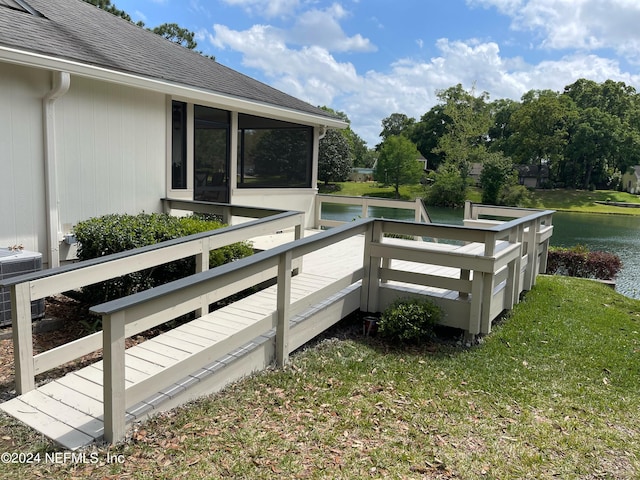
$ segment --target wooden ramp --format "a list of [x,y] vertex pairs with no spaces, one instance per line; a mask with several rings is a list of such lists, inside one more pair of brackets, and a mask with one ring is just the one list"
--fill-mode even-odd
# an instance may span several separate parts
[[[265,289],[128,349],[124,353],[124,393],[110,398],[118,398],[126,415],[126,425],[221,389],[227,384],[273,364],[276,354],[276,325],[282,332],[288,324],[287,341],[279,344],[280,351],[291,352],[359,308],[371,312],[381,311],[393,298],[410,293],[429,296],[442,306],[446,317],[444,324],[465,330],[473,334],[490,332],[492,320],[505,308],[512,308],[527,279],[535,281],[534,263],[522,255],[521,242],[507,242],[495,238],[507,236],[500,230],[465,229],[461,227],[396,223],[392,221],[377,220],[357,222],[311,239],[306,238],[291,245],[293,230],[254,239],[254,248],[268,251],[215,275],[205,276],[208,288],[180,290],[182,305],[206,304],[200,301],[210,293],[226,289],[228,277],[238,282],[248,267],[267,260],[288,256],[289,260],[278,264],[278,277],[291,284],[290,298],[283,299],[276,285]],[[74,450],[103,438],[116,437],[108,428],[105,436],[105,405],[103,401],[103,365],[101,361],[39,387],[0,405],[1,409],[68,449]],[[387,223],[391,232],[464,241],[454,244],[414,241],[382,237]],[[154,289],[156,294],[145,293],[168,319],[178,315],[163,289]],[[304,255],[300,273],[289,278],[296,247]],[[377,232],[379,240],[365,240],[364,232]],[[197,274],[182,281],[201,282]],[[319,232],[306,231],[305,238]],[[289,307],[278,310],[279,303]]]
[[[174,407],[202,394],[218,390],[231,381],[264,367],[272,361],[269,353],[273,348],[273,333],[257,338],[245,338],[242,333],[255,323],[271,318],[276,309],[276,287],[273,286],[126,350],[125,359],[127,388],[215,344],[220,344],[225,353],[193,372],[185,372],[184,379],[157,392],[149,392],[149,397],[127,410],[126,417],[127,424],[145,418],[151,414]],[[103,414],[103,377],[102,360],[1,404],[0,409],[28,425],[67,449],[74,450],[101,439],[104,433]],[[359,303],[359,284],[353,284],[338,295],[325,299],[290,320],[292,332],[320,309],[326,309],[346,296],[350,299],[346,308],[342,305],[343,315],[334,316],[333,324],[356,309]],[[301,300],[334,282],[337,278],[305,272],[292,278],[291,301]],[[224,344],[232,346],[231,350],[224,348]],[[318,333],[327,328],[323,325]],[[344,269],[344,265],[333,273]]]

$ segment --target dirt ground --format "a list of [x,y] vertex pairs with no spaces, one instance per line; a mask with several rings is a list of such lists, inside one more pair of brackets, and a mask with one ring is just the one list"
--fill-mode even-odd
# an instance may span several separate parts
[[[34,321],[34,330],[33,341],[34,355],[54,348],[91,333],[90,326],[96,320],[91,318],[87,308],[79,302],[68,297],[62,295],[46,298],[45,319]],[[0,402],[15,397],[14,360],[14,352],[10,326],[0,330]],[[60,377],[69,371],[94,362],[101,358],[102,352],[97,351],[78,360],[36,376],[36,385],[45,383],[51,379]]]

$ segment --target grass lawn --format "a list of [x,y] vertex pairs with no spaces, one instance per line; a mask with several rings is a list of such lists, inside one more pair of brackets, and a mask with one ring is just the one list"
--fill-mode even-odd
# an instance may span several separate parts
[[[598,190],[594,191],[554,189],[555,190],[537,190],[532,193],[532,202],[526,207],[589,213],[596,213],[640,215],[640,208],[629,208],[607,205],[595,204],[596,201],[605,201],[636,203],[640,203],[640,196],[622,192],[606,190]],[[341,188],[331,194],[355,196],[371,196],[389,198],[394,198],[395,193],[393,187],[383,187],[374,182],[365,183],[359,182],[341,182],[336,184]],[[412,200],[417,197],[425,197],[425,187],[419,184],[401,186],[399,190],[402,200]],[[467,190],[467,198],[474,202],[481,203],[481,192],[479,188],[473,187]]]
[[[94,451],[99,464],[24,465],[0,463],[0,478],[194,478],[236,478],[259,479],[286,478],[502,479],[521,478],[544,479],[640,478],[640,301],[629,299],[595,282],[571,278],[541,276],[536,286],[481,344],[467,349],[452,340],[404,348],[361,335],[362,325],[345,322],[319,342],[293,354],[288,368],[264,372],[234,384],[223,392],[158,417],[138,426],[127,443]],[[54,448],[36,435],[4,416],[0,418],[0,451],[24,453],[45,452]],[[123,463],[105,464],[106,455],[122,455]]]

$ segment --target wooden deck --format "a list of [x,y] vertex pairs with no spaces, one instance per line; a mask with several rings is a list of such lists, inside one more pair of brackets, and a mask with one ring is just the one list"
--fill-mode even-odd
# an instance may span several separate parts
[[[157,392],[150,393],[148,397],[126,411],[127,424],[164,410],[184,401],[172,402],[195,385],[219,375],[236,360],[240,360],[250,352],[271,339],[272,335],[256,338],[243,338],[243,332],[258,322],[270,322],[276,307],[276,286],[273,286],[126,350],[125,359],[127,389],[183,360],[217,344],[225,352],[231,347],[230,353],[224,353],[172,385]],[[103,378],[103,361],[91,365],[40,386],[33,390],[1,404],[0,409],[38,431],[67,449],[74,450],[102,439],[104,431]],[[331,284],[361,264],[364,240],[361,236],[352,238],[327,251],[317,251],[304,258],[304,271],[291,279],[291,301],[297,302]],[[256,247],[274,246],[288,240],[288,232],[272,240],[267,237],[256,239]],[[293,325],[303,322],[313,308],[291,319]],[[202,394],[198,389],[193,389],[192,398]],[[345,292],[353,292],[358,288],[355,284]],[[320,304],[311,306],[317,309],[326,305]],[[322,303],[330,303],[330,297]]]
[[[550,212],[541,212],[527,219],[485,229],[406,223],[375,219],[361,220],[326,232],[306,231],[303,239],[292,242],[301,230],[288,226],[283,232],[254,237],[254,247],[265,252],[210,271],[203,271],[179,281],[93,308],[103,316],[103,331],[80,350],[104,344],[104,360],[33,388],[27,371],[39,373],[42,358],[24,355],[23,367],[16,372],[19,396],[0,405],[1,409],[71,451],[99,440],[120,441],[131,423],[219,390],[231,382],[275,363],[282,364],[291,352],[354,311],[380,312],[392,299],[405,295],[429,296],[445,310],[444,324],[463,329],[472,335],[490,332],[492,320],[503,310],[511,308],[521,292],[532,286],[552,230],[550,223],[540,225],[540,218],[550,220]],[[277,277],[276,284],[125,350],[123,338],[193,311],[250,286]],[[34,291],[41,295],[45,287],[33,288],[32,281],[52,285],[51,278],[24,281],[15,288],[16,304],[26,311]],[[454,240],[458,243],[404,240],[386,237],[384,233]],[[67,359],[69,349],[46,358]],[[241,231],[235,227],[230,233],[234,242]],[[199,251],[207,254],[211,244]],[[295,260],[302,255],[301,267]],[[299,266],[298,275],[290,275]]]

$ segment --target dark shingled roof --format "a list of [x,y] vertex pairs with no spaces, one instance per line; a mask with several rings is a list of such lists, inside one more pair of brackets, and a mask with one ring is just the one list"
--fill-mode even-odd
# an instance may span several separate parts
[[329,118],[335,121],[336,117],[318,108],[220,64],[213,60],[180,46],[153,33],[80,0],[28,0],[28,5],[40,13],[41,17],[10,6],[16,3],[0,0],[0,45],[15,49],[68,60],[147,78],[156,79],[283,108]]

